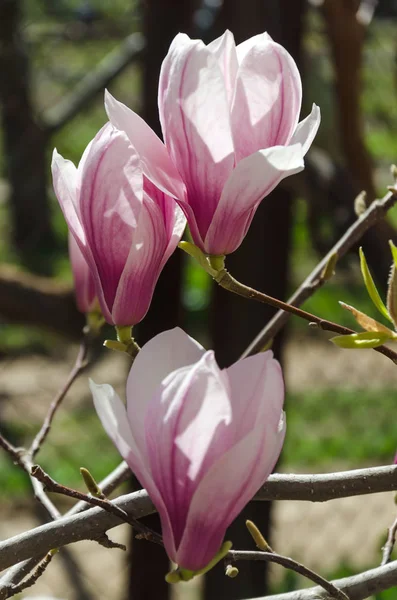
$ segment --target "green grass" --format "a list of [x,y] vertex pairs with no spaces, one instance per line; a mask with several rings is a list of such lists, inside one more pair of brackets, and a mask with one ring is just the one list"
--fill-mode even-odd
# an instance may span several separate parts
[[[71,487],[76,487],[84,490],[84,486],[78,469],[83,466],[87,468],[98,482],[121,462],[121,457],[105,433],[93,408],[89,407],[75,411],[56,420],[45,445],[37,457],[37,462],[56,480]],[[1,497],[22,496],[30,489],[28,477],[17,468],[3,451],[0,455],[0,481]],[[36,431],[33,427],[28,431],[23,431],[16,422],[7,423],[7,435],[16,443],[28,445]]]
[[393,389],[375,390],[324,389],[289,394],[286,402],[287,424],[287,432],[283,455],[283,469],[298,469],[311,468],[321,470],[336,468],[354,468],[364,465],[388,464],[392,462],[397,445],[397,437],[394,419],[390,417],[395,412],[396,394]]

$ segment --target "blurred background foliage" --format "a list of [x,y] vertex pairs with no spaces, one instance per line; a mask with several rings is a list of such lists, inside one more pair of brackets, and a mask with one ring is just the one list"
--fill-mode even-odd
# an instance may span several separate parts
[[[160,52],[151,35],[155,29],[159,47],[167,46],[176,31],[184,29],[182,17],[176,24],[174,14],[181,14],[189,3],[127,0],[0,0],[0,145],[0,386],[0,418],[2,430],[15,443],[28,444],[46,410],[49,391],[42,386],[47,375],[58,383],[71,359],[82,323],[73,306],[65,222],[52,191],[49,166],[53,147],[77,164],[86,145],[106,121],[101,80],[115,96],[156,125],[147,92],[159,76],[149,60]],[[255,284],[254,262],[264,266],[259,286],[265,291],[279,290],[284,299],[300,284],[323,255],[354,220],[353,201],[358,192],[366,188],[369,203],[392,183],[389,166],[397,160],[397,6],[390,0],[360,2],[355,0],[297,1],[295,7],[282,0],[269,0],[265,19],[259,19],[260,2],[244,2],[258,33],[267,28],[283,44],[289,21],[299,4],[299,56],[295,55],[303,75],[304,103],[302,113],[305,117],[314,101],[322,108],[322,125],[307,160],[306,176],[291,178],[280,191],[288,195],[285,218],[281,210],[279,217],[286,233],[269,240],[273,212],[285,199],[266,198],[266,218],[258,212],[257,221],[263,219],[262,236],[238,278]],[[396,376],[392,365],[371,368],[372,355],[330,348],[326,334],[310,330],[305,322],[292,318],[283,339],[287,386],[288,432],[281,467],[283,471],[330,470],[391,463],[397,438],[394,418]],[[155,306],[137,335],[141,340],[177,322],[208,345],[214,342],[223,365],[231,359],[218,341],[221,337],[237,357],[254,335],[247,325],[245,335],[228,342],[228,335],[245,328],[245,315],[239,307],[221,331],[223,309],[207,275],[187,257],[179,257],[177,279],[169,272],[158,293],[161,311],[172,313],[167,323],[160,320]],[[100,480],[119,460],[92,411],[89,396],[83,391],[83,397],[73,401],[73,410],[60,412],[48,443],[39,456],[43,468],[67,485],[80,486],[78,467],[84,464]],[[356,249],[338,263],[335,277],[305,303],[306,310],[353,328],[352,317],[337,304],[340,299],[376,317],[362,283]],[[210,0],[192,3],[188,17],[190,33],[211,40],[221,27],[238,22],[239,3],[231,0]],[[397,208],[387,216],[388,225],[362,240],[379,288],[385,290],[390,259],[387,241],[397,226]],[[0,491],[2,502],[28,506],[29,481],[0,453]],[[251,330],[257,333],[271,315],[262,308],[247,308],[256,315]],[[356,12],[365,5],[371,17],[363,24],[357,22]],[[297,586],[293,575],[286,575],[280,590]],[[263,274],[274,265],[274,284]],[[106,357],[99,347],[96,352],[100,366]],[[173,313],[176,298],[181,300],[178,311]],[[357,64],[350,65],[350,57],[358,55]],[[98,461],[97,449],[106,448]],[[280,340],[276,340],[276,352],[281,352]],[[354,28],[346,36],[344,26]],[[341,573],[350,567],[343,563]]]

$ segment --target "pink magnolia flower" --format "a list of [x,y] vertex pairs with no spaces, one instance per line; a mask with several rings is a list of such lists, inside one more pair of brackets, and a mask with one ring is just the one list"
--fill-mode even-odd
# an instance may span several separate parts
[[69,244],[69,256],[71,264],[74,282],[76,301],[79,311],[86,314],[92,311],[95,305],[96,296],[94,280],[87,263],[78,246],[72,234],[69,232],[68,240]]
[[283,406],[284,388],[280,366],[270,351],[239,361],[228,369],[220,370],[211,351],[207,351],[181,330],[177,328],[157,335],[142,348],[134,362],[127,381],[127,404],[126,408],[111,386],[90,383],[96,409],[105,429],[132,470],[147,490],[160,515],[165,548],[170,558],[182,568],[196,571],[206,566],[220,549],[226,529],[271,473],[281,451],[285,433]]
[[[186,214],[194,243],[207,254],[222,255],[231,253],[240,245],[246,234],[260,201],[272,191],[282,179],[304,169],[303,159],[313,140],[320,122],[320,109],[314,105],[311,114],[299,124],[302,94],[301,80],[296,64],[288,52],[265,33],[253,37],[236,47],[232,33],[228,31],[207,46],[200,40],[192,40],[185,34],[176,35],[162,66],[159,85],[159,109],[164,139],[168,155],[158,139],[145,123],[131,111],[108,95],[105,102],[110,120],[120,129],[124,130],[136,147],[144,148],[146,159],[143,163],[145,174],[157,185],[175,197]],[[171,180],[166,181],[163,171],[171,173],[171,160],[175,169]],[[178,173],[184,184],[184,189],[178,179]]]
[[54,188],[70,230],[91,272],[103,316],[109,323],[119,326],[131,326],[142,320],[148,310],[156,282],[165,263],[177,246],[185,226],[185,218],[173,199],[166,195],[143,175],[140,156],[125,134],[108,123],[98,133],[87,147],[77,168],[54,151],[52,166]]

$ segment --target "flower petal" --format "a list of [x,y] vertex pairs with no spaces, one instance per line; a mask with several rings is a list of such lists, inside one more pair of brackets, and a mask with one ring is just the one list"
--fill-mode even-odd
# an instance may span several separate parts
[[143,119],[125,105],[117,100],[105,89],[105,109],[112,124],[118,129],[125,132],[140,157],[144,174],[160,189],[164,192],[176,198],[183,199],[185,192],[184,185],[176,168],[172,162],[166,148],[161,140]]
[[134,325],[140,322],[148,311],[153,294],[163,263],[163,258],[168,246],[163,214],[154,201],[145,194],[142,208],[137,225],[133,230],[130,239],[130,250],[118,286],[112,310],[113,321],[119,325]]
[[192,500],[182,539],[177,549],[177,555],[176,562],[186,569],[197,570],[204,567],[213,557],[220,547],[227,528],[266,480],[272,471],[281,451],[285,433],[285,428],[283,425],[278,433],[271,432],[265,435],[258,429],[254,431],[235,446],[216,463],[201,483]]
[[206,253],[218,255],[228,254],[234,251],[240,245],[246,234],[259,202],[275,188],[281,180],[288,176],[301,171],[304,167],[301,144],[295,144],[291,146],[278,146],[257,152],[241,161],[236,167],[229,178],[222,193],[221,198],[204,242]]
[[135,460],[139,460],[143,462],[140,452],[136,445],[127,419],[126,408],[112,386],[107,384],[99,385],[92,380],[88,379],[96,410],[106,432],[118,449],[123,459],[127,460],[132,452],[135,456]]
[[166,146],[186,185],[188,203],[192,207],[200,235],[204,238],[219,200],[223,186],[234,165],[234,149],[230,125],[229,110],[224,78],[216,58],[201,41],[178,35],[172,44],[161,68],[159,87],[159,111]]
[[97,285],[98,297],[104,316],[109,320],[116,294],[118,284],[129,255],[133,231],[137,224],[142,206],[143,183],[139,157],[124,132],[116,130],[111,124],[107,124],[95,137],[86,156],[81,175],[80,210],[87,244],[91,250],[100,281],[100,291]]
[[69,256],[72,268],[76,300],[78,308],[82,313],[87,313],[92,310],[94,301],[96,296],[94,281],[87,263],[73,235],[69,232],[68,238]]
[[265,481],[272,471],[281,451],[285,435],[285,422],[282,410],[278,412],[279,420],[275,428],[273,418],[268,421],[268,394],[283,394],[282,378],[279,370],[273,370],[265,384],[262,396],[263,400],[258,407],[254,428],[215,463],[201,481],[192,499],[181,542],[177,549],[177,563],[187,569],[197,570],[205,566],[220,548],[226,529]]
[[215,361],[212,350],[204,354],[198,363],[192,366],[183,368],[169,375],[148,406],[146,414],[145,425],[147,450],[152,474],[165,503],[171,520],[176,547],[181,539],[191,499],[202,477],[201,473],[210,467],[230,446],[233,440],[228,428],[232,417],[227,382]]
[[[273,41],[267,36],[255,36],[256,40],[244,55],[240,63],[237,75],[235,93],[231,118],[234,143],[236,151],[236,162],[248,156],[261,149],[288,144],[296,128],[301,107],[302,91],[300,75],[296,65],[290,54],[281,46]],[[239,58],[243,55],[240,48]]]
[[161,267],[162,268],[171,255],[175,250],[182,236],[186,226],[186,217],[174,198],[171,197],[164,193],[144,176],[144,191],[150,198],[154,200],[156,204],[160,209],[162,213],[168,244],[163,256]]
[[147,459],[146,454],[138,449],[131,431],[123,403],[110,385],[97,385],[90,378],[89,383],[97,413],[105,430],[128,465],[148,492],[151,499],[159,512],[161,517],[164,541],[170,558],[174,559],[176,552],[169,517],[163,501],[147,467]]
[[207,49],[215,56],[224,78],[229,107],[231,108],[234,94],[234,89],[238,66],[236,47],[233,34],[227,29],[224,34],[207,45]]
[[64,159],[54,148],[51,165],[54,190],[64,215],[69,228],[74,234],[75,237],[80,239],[83,244],[85,243],[85,235],[81,225],[78,204],[78,183],[79,177],[78,172],[74,164],[70,160]]
[[254,426],[261,407],[266,410],[266,418],[269,424],[273,424],[274,429],[277,429],[284,400],[284,383],[280,364],[273,356],[273,352],[269,350],[238,361],[226,369],[227,376],[230,384],[232,405],[233,405],[233,421],[239,426],[236,435],[243,437],[249,433]]
[[320,109],[317,105],[313,104],[311,113],[302,121],[298,125],[291,139],[290,144],[300,143],[302,146],[302,152],[303,156],[307,153],[319,128],[321,117]]
[[135,359],[130,371],[127,381],[127,408],[128,416],[135,439],[140,448],[145,447],[144,436],[144,423],[147,406],[164,379],[172,372],[185,366],[193,364],[199,360],[205,351],[203,347],[181,329],[177,327],[158,334],[144,345]]

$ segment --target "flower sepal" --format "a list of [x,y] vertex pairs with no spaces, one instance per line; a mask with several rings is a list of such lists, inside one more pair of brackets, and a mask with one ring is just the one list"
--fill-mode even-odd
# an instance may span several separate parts
[[219,551],[214,557],[206,566],[201,569],[194,571],[178,567],[174,570],[169,572],[165,577],[166,583],[177,583],[182,581],[185,582],[189,581],[196,576],[202,575],[206,573],[210,570],[224,558],[227,556],[232,547],[232,541],[225,541],[222,545]]

